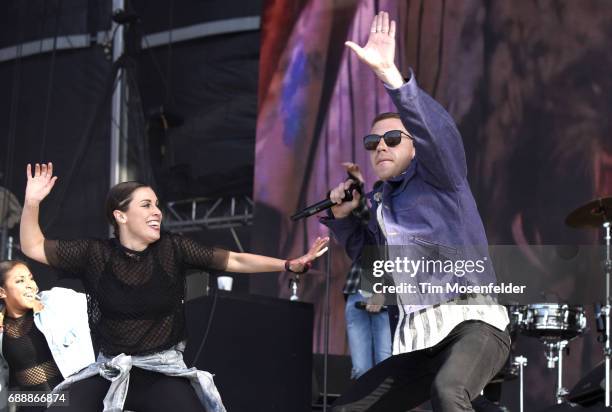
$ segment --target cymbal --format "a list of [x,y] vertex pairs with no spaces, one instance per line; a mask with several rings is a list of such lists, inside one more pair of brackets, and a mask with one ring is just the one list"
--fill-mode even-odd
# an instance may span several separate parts
[[574,210],[567,216],[565,221],[566,225],[576,228],[599,228],[606,222],[612,222],[612,197],[607,197],[594,200]]

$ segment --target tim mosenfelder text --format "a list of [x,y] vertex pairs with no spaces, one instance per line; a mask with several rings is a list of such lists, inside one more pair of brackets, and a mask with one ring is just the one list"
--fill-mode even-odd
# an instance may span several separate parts
[[444,285],[435,285],[430,283],[424,282],[416,284],[404,283],[400,283],[396,285],[385,285],[381,282],[377,282],[372,285],[374,293],[383,294],[389,293],[402,294],[415,294],[413,293],[427,294],[517,294],[525,292],[526,285],[515,285],[512,283],[499,283],[501,284],[490,283],[486,285],[462,285],[458,283],[447,283]]

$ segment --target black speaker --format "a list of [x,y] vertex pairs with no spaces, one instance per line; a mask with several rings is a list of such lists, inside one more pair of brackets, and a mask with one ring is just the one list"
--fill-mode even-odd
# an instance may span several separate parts
[[588,406],[600,401],[604,401],[605,373],[605,363],[603,360],[582,378],[578,382],[572,389],[567,397],[570,402],[586,406]]
[[209,280],[210,278],[209,273],[202,271],[189,271],[186,276],[186,280],[185,301],[189,301],[209,294]]
[[[194,299],[186,303],[186,315],[188,330],[188,344],[184,355],[187,364],[212,373],[227,410],[234,412],[311,412],[313,318],[314,313],[312,304],[252,295],[243,295],[230,292],[214,291],[211,295]],[[202,341],[207,331],[206,341]]]
[[[329,406],[343,393],[348,389],[352,382],[350,378],[351,376],[352,364],[350,356],[340,355],[328,355],[327,380],[327,402]],[[313,405],[318,406],[322,406],[323,400],[324,378],[324,354],[315,354],[313,358]]]

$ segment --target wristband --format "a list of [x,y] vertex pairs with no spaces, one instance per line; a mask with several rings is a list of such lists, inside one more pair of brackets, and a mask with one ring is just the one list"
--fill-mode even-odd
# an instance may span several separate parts
[[299,271],[295,271],[290,268],[290,261],[288,260],[286,260],[284,266],[286,271],[297,274],[303,274],[307,272],[310,269],[311,265],[310,263],[303,265],[305,266],[303,271],[297,272]]
[[292,270],[291,271],[290,265],[290,261],[288,260],[286,260],[284,266],[286,271],[293,273],[297,273]]

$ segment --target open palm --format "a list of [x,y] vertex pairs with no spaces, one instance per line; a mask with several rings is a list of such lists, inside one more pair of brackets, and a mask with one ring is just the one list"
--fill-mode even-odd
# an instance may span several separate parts
[[32,168],[30,164],[27,165],[27,181],[25,197],[25,202],[41,202],[51,191],[57,179],[58,178],[53,176],[53,166],[51,162],[47,164],[35,164],[34,171],[32,174]]
[[396,25],[394,21],[389,21],[389,16],[387,12],[381,12],[373,18],[368,40],[365,46],[361,47],[352,41],[348,41],[344,44],[352,49],[358,57],[358,58],[369,66],[376,72],[380,72],[390,68],[394,67]]
[[317,237],[311,246],[310,250],[304,255],[296,259],[290,260],[290,266],[291,270],[298,273],[302,273],[308,271],[314,260],[326,253],[328,249],[329,237]]

